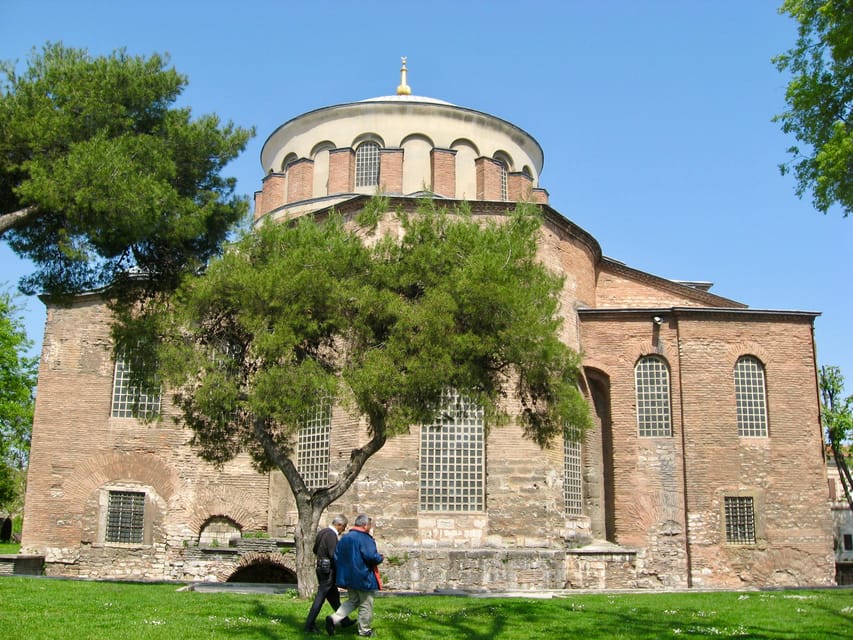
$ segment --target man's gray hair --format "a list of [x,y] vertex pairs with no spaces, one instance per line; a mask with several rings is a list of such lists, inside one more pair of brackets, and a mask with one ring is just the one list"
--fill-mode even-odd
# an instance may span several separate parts
[[371,518],[365,514],[360,514],[355,518],[354,525],[355,526],[363,527],[371,522]]
[[332,525],[341,525],[346,527],[348,523],[348,520],[346,516],[342,514],[339,514],[334,517],[331,522]]

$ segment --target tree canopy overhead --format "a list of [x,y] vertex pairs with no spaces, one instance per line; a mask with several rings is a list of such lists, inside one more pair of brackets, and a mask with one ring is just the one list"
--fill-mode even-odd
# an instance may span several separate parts
[[175,286],[181,274],[195,269],[217,253],[228,232],[248,211],[248,200],[234,195],[235,179],[222,177],[222,168],[242,151],[253,132],[219,120],[214,114],[192,119],[190,109],[174,105],[188,82],[161,55],[131,56],[121,49],[107,56],[92,57],[87,51],[49,43],[40,51],[33,50],[25,70],[19,74],[13,62],[0,63],[0,233],[18,255],[31,259],[38,270],[21,281],[23,291],[66,295],[126,281],[128,274],[145,273],[147,285],[167,289]]
[[848,0],[785,0],[779,11],[788,14],[798,22],[798,38],[793,48],[774,59],[778,69],[791,75],[786,94],[788,110],[776,116],[775,120],[781,122],[783,132],[793,134],[802,147],[795,145],[790,147],[791,160],[781,165],[783,174],[792,171],[797,181],[796,190],[798,197],[810,192],[815,208],[825,213],[834,205],[839,204],[846,218],[853,209],[853,11]]
[[[292,223],[265,225],[240,241],[200,277],[187,279],[156,322],[143,318],[130,318],[158,337],[162,375],[172,389],[202,457],[220,464],[247,450],[261,469],[280,468],[295,494],[298,513],[297,556],[301,592],[310,590],[313,573],[310,546],[323,510],[346,491],[367,461],[391,436],[433,421],[449,388],[482,406],[488,425],[508,420],[506,398],[520,400],[521,412],[512,417],[528,437],[545,447],[573,424],[581,432],[590,422],[587,405],[577,386],[580,357],[560,340],[559,295],[563,282],[535,259],[542,212],[534,205],[520,205],[500,221],[480,221],[465,210],[448,212],[427,200],[416,212],[388,214],[401,233],[378,233],[376,223],[388,229],[387,202],[378,197],[351,223],[334,214],[321,221],[306,217]],[[309,490],[295,463],[296,435],[323,397],[331,397],[367,425],[367,433],[331,486]]]

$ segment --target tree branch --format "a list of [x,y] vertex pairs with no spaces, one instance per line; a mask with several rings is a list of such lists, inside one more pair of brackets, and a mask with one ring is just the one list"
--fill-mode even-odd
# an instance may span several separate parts
[[38,209],[34,206],[29,206],[22,209],[0,215],[0,236],[4,235],[6,232],[20,224],[29,220],[37,215]]

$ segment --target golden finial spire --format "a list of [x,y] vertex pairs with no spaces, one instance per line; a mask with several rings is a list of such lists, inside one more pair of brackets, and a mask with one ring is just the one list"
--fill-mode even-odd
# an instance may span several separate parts
[[407,83],[407,57],[402,57],[401,78],[401,84],[397,88],[397,95],[410,95],[412,92],[410,88]]

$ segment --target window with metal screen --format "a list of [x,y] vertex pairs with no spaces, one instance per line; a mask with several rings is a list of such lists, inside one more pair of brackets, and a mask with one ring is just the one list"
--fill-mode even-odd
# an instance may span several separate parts
[[455,391],[448,391],[443,396],[443,406],[434,423],[421,427],[420,460],[420,508],[425,511],[482,511],[484,507],[484,488],[485,464],[483,412],[479,405]]
[[330,433],[331,429],[331,414],[332,404],[330,398],[325,397],[320,400],[306,417],[298,433],[297,452],[297,466],[308,489],[316,489],[328,486]]
[[378,185],[379,181],[380,157],[380,144],[373,142],[365,142],[358,146],[356,151],[355,166],[355,186],[357,187]]
[[126,358],[119,358],[115,365],[111,417],[127,418],[132,417],[150,418],[155,416],[160,412],[161,404],[161,392],[160,388],[141,389],[130,381],[131,368]]
[[751,356],[740,357],[735,366],[734,375],[738,430],[739,436],[752,437],[766,437],[768,432],[767,427],[767,415],[764,368],[761,362],[756,358]]
[[725,506],[726,542],[732,544],[752,544],[756,543],[755,526],[754,501],[752,497],[739,497],[728,496],[724,498]]
[[110,491],[108,498],[108,508],[105,537],[105,542],[132,543],[142,543],[144,530],[144,513],[145,493],[141,492],[117,491]]
[[665,361],[657,356],[647,356],[640,359],[635,368],[635,380],[637,407],[637,413],[639,436],[645,437],[671,436],[670,401],[670,388],[668,367]]
[[577,428],[569,427],[564,432],[564,506],[566,515],[582,515],[582,479],[581,456],[581,445]]

